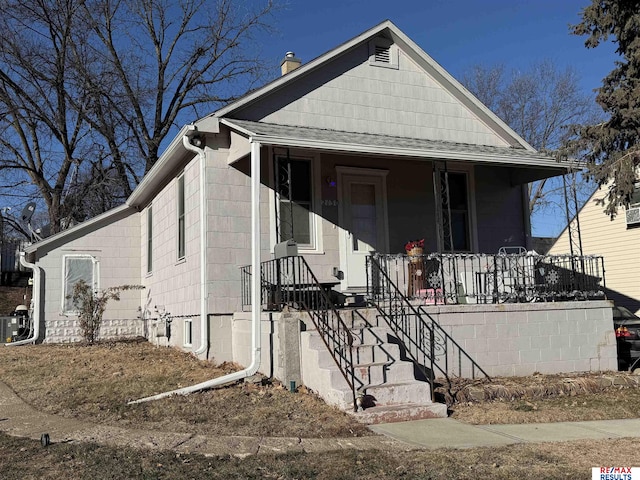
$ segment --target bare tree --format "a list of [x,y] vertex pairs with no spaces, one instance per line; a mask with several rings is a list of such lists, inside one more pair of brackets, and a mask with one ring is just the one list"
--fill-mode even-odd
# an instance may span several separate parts
[[[466,87],[531,145],[539,151],[553,154],[571,137],[570,126],[597,118],[599,114],[592,97],[581,90],[578,75],[573,68],[560,69],[552,62],[547,60],[533,65],[527,70],[514,70],[507,74],[504,65],[488,66],[474,65],[464,74],[462,82]],[[544,209],[552,203],[561,186],[560,182],[549,181],[545,179],[529,185],[529,209],[531,213]],[[591,188],[583,180],[577,187],[584,193]]]
[[[204,0],[4,0],[0,7],[0,195],[14,195],[22,201],[35,199],[46,204],[53,233],[59,231],[71,222],[83,219],[121,202],[157,160],[162,143],[177,125],[196,118],[241,95],[263,80],[269,70],[261,56],[257,34],[270,28],[268,22],[275,8],[272,1]],[[91,207],[87,208],[87,198],[82,192],[94,193]]]

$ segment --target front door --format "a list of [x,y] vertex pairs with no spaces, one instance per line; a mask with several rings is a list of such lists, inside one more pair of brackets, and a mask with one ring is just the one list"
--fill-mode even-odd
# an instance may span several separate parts
[[387,248],[387,233],[385,171],[378,172],[367,169],[339,168],[340,202],[340,248],[341,268],[344,274],[342,289],[362,289],[366,287],[366,258],[372,251],[385,252]]

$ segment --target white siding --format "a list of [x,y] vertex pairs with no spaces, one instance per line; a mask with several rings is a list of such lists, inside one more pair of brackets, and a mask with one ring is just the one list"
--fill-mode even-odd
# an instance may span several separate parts
[[[81,236],[73,236],[60,246],[51,245],[50,249],[44,247],[38,250],[37,264],[44,269],[42,289],[44,302],[41,306],[41,317],[44,322],[44,342],[68,342],[81,340],[81,333],[76,315],[62,315],[62,259],[64,255],[91,255],[99,261],[98,281],[100,289],[117,286],[141,284],[139,247],[140,243],[139,227],[140,215],[136,213],[131,213],[105,226],[98,226]],[[142,294],[136,290],[121,293],[121,300],[110,302],[104,315],[100,338],[137,336],[143,334],[143,323],[137,318]]]
[[[157,317],[155,306],[161,307],[172,316],[194,315],[198,321],[194,322],[194,338],[197,344],[199,337],[200,299],[200,279],[199,202],[199,162],[197,156],[184,167],[185,191],[186,254],[184,259],[178,261],[177,183],[178,173],[153,199],[153,271],[147,275],[147,208],[143,209],[140,216],[140,225],[141,239],[138,254],[141,259],[140,272],[145,288],[145,306],[149,317]],[[183,327],[176,324],[176,331]]]
[[399,69],[377,67],[369,64],[367,45],[362,45],[349,53],[332,61],[320,70],[301,78],[287,86],[285,90],[276,92],[255,105],[234,113],[234,117],[287,125],[312,127],[363,133],[380,134],[482,145],[507,146],[507,143],[442,86],[400,50],[399,55]]

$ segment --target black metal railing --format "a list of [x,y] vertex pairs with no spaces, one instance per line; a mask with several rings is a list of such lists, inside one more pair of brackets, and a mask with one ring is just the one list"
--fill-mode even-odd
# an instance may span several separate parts
[[368,279],[375,279],[375,288],[368,288],[368,300],[376,307],[398,338],[403,344],[408,354],[430,383],[433,397],[435,391],[434,380],[438,372],[450,382],[453,377],[476,379],[481,374],[489,379],[488,375],[475,361],[429,314],[422,306],[414,304],[403,294],[378,261],[378,256],[369,256],[367,260]]
[[[605,298],[604,262],[602,256],[540,255],[528,253],[516,254],[448,254],[435,253],[415,256],[387,254],[374,254],[375,261],[408,299],[419,299],[421,305],[440,304],[489,303],[584,300]],[[368,288],[376,290],[376,278],[368,278]]]
[[[352,333],[344,322],[331,299],[327,284],[321,284],[311,270],[304,257],[296,256],[270,260],[261,263],[261,310],[281,311],[285,306],[306,312],[308,314],[352,392],[354,410],[357,410],[356,391],[359,387],[356,383],[353,350],[354,339]],[[251,305],[251,266],[241,267],[242,291],[242,299],[243,307]]]

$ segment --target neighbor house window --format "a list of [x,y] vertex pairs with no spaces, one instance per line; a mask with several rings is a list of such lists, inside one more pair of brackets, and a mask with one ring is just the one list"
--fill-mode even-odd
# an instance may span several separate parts
[[630,206],[633,207],[640,207],[640,182],[638,182],[634,184],[634,188],[630,201]]
[[188,319],[184,321],[184,341],[183,343],[185,347],[192,346],[192,319]]
[[63,314],[74,314],[78,309],[74,306],[72,298],[74,286],[79,282],[83,281],[93,290],[97,289],[97,260],[92,255],[65,255],[63,258],[63,287],[62,308]]
[[313,190],[312,165],[310,160],[285,158],[279,157],[276,161],[276,185],[278,241],[293,239],[298,245],[313,247],[315,235],[313,217]]
[[626,220],[627,228],[637,228],[640,224],[640,183],[635,183],[634,188],[630,200],[629,205],[626,209]]
[[147,210],[147,273],[151,273],[153,268],[153,213],[153,209],[150,205]]
[[186,253],[185,230],[185,184],[184,173],[178,177],[177,182],[177,239],[178,243],[177,248],[177,256],[178,260],[183,259]]

